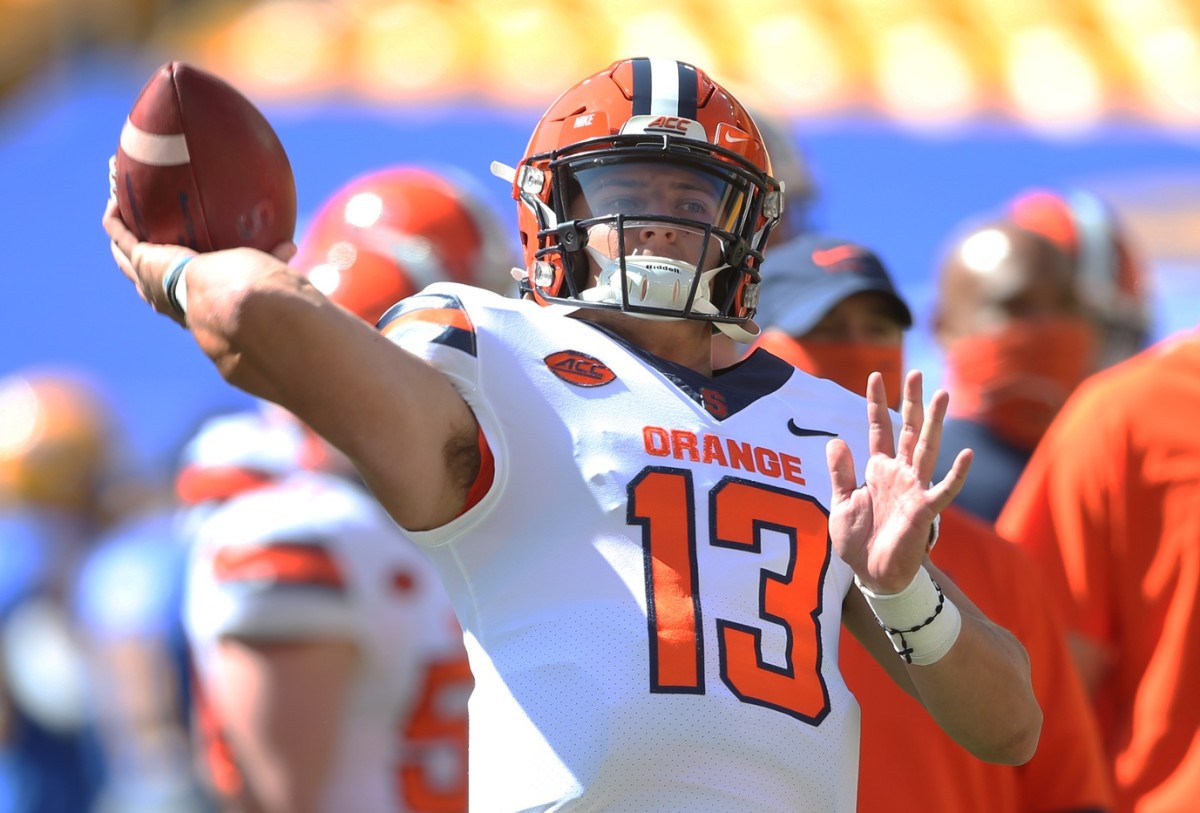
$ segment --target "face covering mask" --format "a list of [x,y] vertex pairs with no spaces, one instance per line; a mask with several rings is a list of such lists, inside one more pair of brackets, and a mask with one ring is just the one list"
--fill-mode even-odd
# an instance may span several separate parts
[[947,389],[951,395],[949,414],[981,422],[1003,440],[1021,449],[1033,450],[1070,394],[1085,378],[1094,361],[1095,339],[1086,322],[1079,318],[1063,317],[1013,325],[999,332],[960,339],[948,352]]
[[863,343],[841,342],[812,342],[798,341],[777,329],[763,332],[756,346],[768,351],[807,373],[830,380],[855,393],[865,396],[867,379],[871,372],[880,372],[883,377],[890,407],[898,410],[901,398],[902,366],[902,349],[900,345],[886,346]]

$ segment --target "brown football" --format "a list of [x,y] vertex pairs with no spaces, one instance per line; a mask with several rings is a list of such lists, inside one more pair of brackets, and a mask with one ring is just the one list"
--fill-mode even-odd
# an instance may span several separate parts
[[219,77],[176,60],[160,67],[140,92],[122,130],[116,157],[117,197],[123,221],[144,241],[186,245],[200,252],[247,246],[269,251],[283,241],[293,239],[297,209],[295,182],[290,162],[279,138],[263,114],[242,94]]

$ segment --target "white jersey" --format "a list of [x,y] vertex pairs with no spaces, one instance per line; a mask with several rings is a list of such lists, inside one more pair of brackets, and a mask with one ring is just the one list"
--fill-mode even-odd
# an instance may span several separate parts
[[[185,621],[201,689],[211,674],[216,645],[222,636],[271,641],[339,638],[357,643],[364,663],[350,692],[322,809],[330,812],[383,813],[466,810],[466,706],[471,684],[461,633],[437,576],[424,552],[412,545],[365,490],[338,477],[300,471],[275,484],[237,496],[200,520],[190,564]],[[217,738],[205,744],[220,763],[223,744]],[[236,759],[226,754],[221,769],[237,771]],[[220,719],[209,725],[219,735]]]
[[523,300],[507,300],[456,284],[436,284],[399,305],[380,322],[385,336],[445,371],[474,411],[495,461],[494,485],[479,503],[446,526],[411,536],[431,551],[463,626],[476,683],[471,703],[470,790],[473,810],[688,811],[850,811],[856,804],[859,711],[837,668],[842,603],[853,579],[849,567],[832,553],[826,524],[831,491],[824,448],[834,434],[848,440],[860,472],[867,459],[864,400],[762,352],[712,379],[640,351],[596,326]]

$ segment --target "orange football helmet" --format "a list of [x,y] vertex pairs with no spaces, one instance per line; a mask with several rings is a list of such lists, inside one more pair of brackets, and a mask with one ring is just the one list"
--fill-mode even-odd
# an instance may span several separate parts
[[[618,61],[563,93],[541,118],[516,169],[494,162],[492,172],[512,183],[525,262],[523,288],[541,303],[618,309],[647,318],[684,318],[705,320],[742,342],[758,331],[750,320],[756,307],[762,250],[784,204],[761,135],[749,112],[727,91],[693,65],[667,59],[637,58]],[[689,256],[679,257],[633,248],[634,235],[645,229],[688,235]],[[646,179],[656,176],[672,190],[669,194]]]
[[1079,189],[1062,193],[1033,188],[1018,195],[1007,205],[1007,215],[1016,225],[1043,235],[1057,244],[1076,264],[1081,295],[1103,339],[1101,366],[1108,366],[1131,356],[1146,345],[1149,329],[1148,282],[1146,270],[1135,255],[1129,238],[1112,209],[1096,195]]
[[112,443],[116,427],[110,407],[96,386],[81,375],[49,369],[17,373],[0,380],[0,504],[21,505],[87,513],[97,508],[101,490],[116,463]]
[[511,273],[515,258],[513,246],[496,216],[471,188],[471,180],[444,171],[412,166],[395,166],[360,176],[341,187],[323,204],[309,225],[292,264],[327,296],[373,325],[391,305],[437,281],[453,281],[509,293],[513,285]]

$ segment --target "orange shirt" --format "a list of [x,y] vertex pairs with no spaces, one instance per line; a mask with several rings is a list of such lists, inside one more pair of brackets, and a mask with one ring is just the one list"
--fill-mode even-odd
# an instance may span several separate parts
[[1200,332],[1189,332],[1093,377],[1078,389],[1039,446],[997,524],[1004,534],[1027,548],[1042,567],[1055,596],[1064,601],[1071,630],[1112,652],[1114,661],[1094,700],[1117,788],[1119,811],[1158,813],[1196,810],[1200,799],[1200,426]]
[[1032,561],[1023,551],[995,534],[988,525],[954,506],[943,512],[940,539],[933,555],[934,561],[990,619],[1016,634],[1031,657],[1034,689],[1044,714],[1043,729],[1036,756],[1020,768],[985,763],[970,754],[943,732],[920,704],[900,689],[848,631],[843,630],[841,668],[863,709],[858,810],[864,813],[930,813],[934,811],[970,811],[974,813],[1039,813],[1053,811],[1112,809],[1112,797],[1094,718],[1066,647],[1064,625],[1045,595]]

